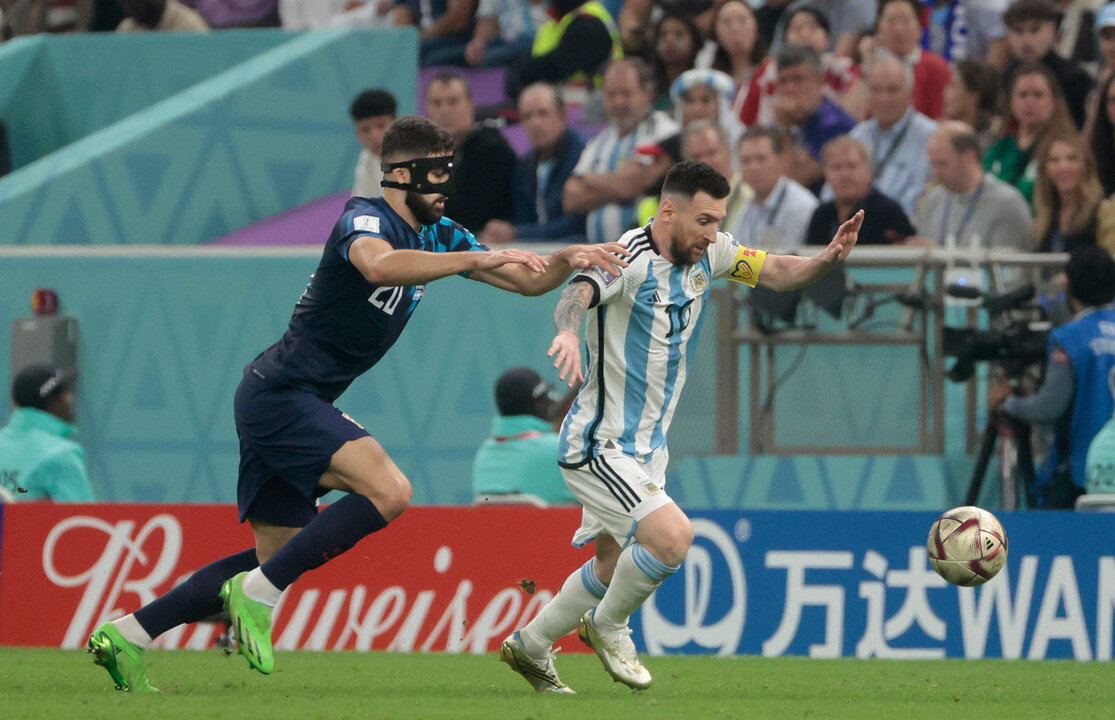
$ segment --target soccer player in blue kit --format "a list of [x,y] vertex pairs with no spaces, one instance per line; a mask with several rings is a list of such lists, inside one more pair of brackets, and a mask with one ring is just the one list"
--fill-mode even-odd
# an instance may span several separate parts
[[[421,116],[407,116],[394,121],[383,140],[384,198],[351,198],[327,241],[321,261],[295,308],[286,334],[248,364],[235,396],[235,416],[241,455],[238,484],[239,516],[253,527],[255,547],[210,563],[166,594],[129,615],[97,627],[87,646],[121,691],[151,691],[142,654],[153,638],[180,624],[195,622],[227,608],[238,649],[259,672],[269,675],[275,666],[270,636],[272,610],[282,592],[302,574],[327,562],[398,517],[409,504],[412,487],[376,439],[332,404],[356,378],[376,364],[400,335],[430,281],[457,274],[523,295],[539,295],[557,287],[575,270],[624,264],[626,249],[618,244],[571,245],[548,257],[517,249],[491,251],[478,244],[470,232],[443,216],[445,199],[452,190],[452,136]],[[318,514],[316,500],[331,489],[349,493]]]

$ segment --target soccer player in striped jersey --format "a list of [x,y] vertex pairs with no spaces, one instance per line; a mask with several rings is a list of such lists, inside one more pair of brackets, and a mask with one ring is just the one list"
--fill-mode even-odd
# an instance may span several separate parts
[[[566,483],[584,506],[582,524],[572,540],[577,547],[595,541],[595,557],[572,573],[535,619],[502,643],[500,657],[540,692],[572,693],[555,672],[551,644],[579,625],[581,639],[593,649],[614,679],[638,690],[648,687],[653,679],[639,659],[629,635],[628,618],[666,578],[678,570],[695,536],[689,519],[666,493],[667,431],[686,377],[689,347],[696,342],[712,281],[720,278],[781,291],[799,288],[814,282],[847,257],[856,242],[863,219],[862,210],[842,225],[826,249],[810,258],[769,254],[739,245],[730,235],[718,231],[730,187],[726,179],[705,163],[684,162],[674,166],[666,176],[658,215],[645,227],[627,232],[619,242],[628,249],[627,267],[591,268],[576,275],[561,295],[554,315],[557,332],[549,351],[561,378],[571,385],[584,382],[563,423],[558,458]],[[582,376],[580,326],[587,313],[588,371]]]
[[[283,337],[248,364],[235,396],[235,416],[241,455],[237,493],[241,521],[251,523],[255,546],[206,565],[167,593],[131,614],[97,627],[88,647],[121,691],[155,691],[147,679],[143,653],[152,639],[178,625],[197,621],[226,608],[238,650],[260,673],[269,674],[275,669],[271,630],[272,611],[284,590],[302,575],[346,551],[367,536],[384,528],[407,508],[411,497],[411,484],[384,449],[365,429],[333,404],[355,379],[375,365],[394,344],[419,304],[427,283],[456,274],[523,295],[539,295],[557,287],[574,271],[596,265],[611,267],[627,250],[614,242],[599,246],[569,245],[547,257],[516,249],[488,250],[467,230],[443,216],[445,200],[452,189],[453,138],[447,131],[422,117],[407,116],[394,121],[383,138],[384,198],[351,197],[323,249],[322,259],[298,303]],[[318,513],[317,499],[331,489],[348,493]]]

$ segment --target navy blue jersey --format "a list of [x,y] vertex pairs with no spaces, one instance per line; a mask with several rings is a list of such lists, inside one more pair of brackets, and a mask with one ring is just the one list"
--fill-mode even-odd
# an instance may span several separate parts
[[374,365],[396,341],[423,295],[426,286],[379,287],[367,281],[347,256],[352,242],[362,235],[386,240],[393,248],[441,252],[484,250],[469,231],[447,218],[416,233],[383,199],[351,198],[327,241],[321,261],[294,310],[289,326],[282,338],[259,355],[245,370],[264,380],[305,389],[332,403],[356,378]]

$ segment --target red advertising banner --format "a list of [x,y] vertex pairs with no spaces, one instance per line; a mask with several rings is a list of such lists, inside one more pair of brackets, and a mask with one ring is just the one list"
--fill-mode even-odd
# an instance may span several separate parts
[[[568,541],[581,520],[579,510],[502,507],[413,507],[385,530],[361,541],[354,549],[306,575],[288,589],[276,610],[273,640],[277,648],[476,652],[494,651],[505,636],[527,622],[557,591],[567,575],[590,556],[590,551],[574,549]],[[237,524],[235,506],[98,504],[92,505],[5,504],[0,537],[0,645],[80,648],[96,625],[132,611],[165,592],[204,564],[252,546],[251,529]],[[156,647],[210,647],[223,628],[210,622],[176,628],[158,639]],[[581,644],[567,641],[569,651],[583,651]]]

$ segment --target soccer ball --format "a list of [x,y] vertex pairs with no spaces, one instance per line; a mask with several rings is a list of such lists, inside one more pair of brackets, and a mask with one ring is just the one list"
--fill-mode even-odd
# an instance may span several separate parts
[[932,525],[927,544],[930,564],[941,577],[955,585],[969,587],[982,584],[995,576],[1005,564],[1008,547],[1006,535],[999,521],[990,512],[977,507],[965,506],[952,509],[941,515]]

